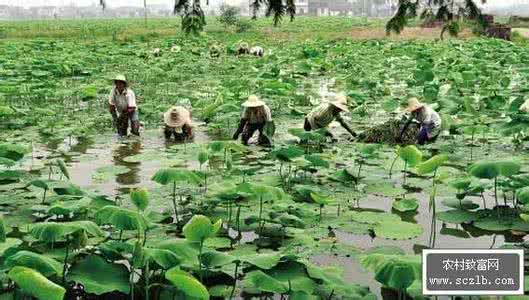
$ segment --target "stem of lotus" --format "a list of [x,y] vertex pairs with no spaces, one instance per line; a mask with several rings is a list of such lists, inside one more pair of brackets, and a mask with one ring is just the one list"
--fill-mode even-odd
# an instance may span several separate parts
[[321,223],[322,218],[322,214],[323,204],[320,204],[319,213],[319,220]]
[[234,278],[234,282],[232,288],[229,299],[231,300],[233,298],[236,287],[238,271],[239,264],[238,260],[235,264]]
[[359,162],[359,166],[358,170],[357,179],[359,182],[361,172],[362,164],[363,166],[362,162]]
[[134,279],[134,275],[135,271],[134,267],[131,267],[131,272],[129,277],[130,287],[131,299],[135,299],[134,290],[135,290]]
[[389,178],[393,177],[392,176],[392,174],[393,168],[399,156],[397,154],[392,162],[389,172]]
[[262,230],[262,220],[263,204],[263,198],[264,197],[260,196],[260,200],[259,215],[259,231],[261,234]]
[[238,233],[238,235],[241,235],[240,226],[240,218],[241,206],[239,206],[237,207],[236,220],[236,226]]
[[207,177],[208,179],[207,174],[206,172],[204,177],[205,177],[204,183],[205,185],[205,192],[207,192],[208,188]]
[[331,300],[334,294],[335,290],[333,289],[330,294],[327,300]]
[[51,180],[52,172],[52,167],[50,164],[49,169],[49,173],[48,180]]
[[231,201],[228,201],[228,223],[227,221],[228,227],[231,222],[232,214],[232,210]]
[[145,268],[145,300],[149,300],[149,278],[150,273],[149,266],[150,263],[148,259]]
[[47,192],[48,189],[44,189],[43,200],[42,199],[42,204],[44,204],[46,200],[46,196]]
[[67,234],[66,239],[66,248],[64,260],[63,265],[62,281],[63,285],[66,283],[66,273],[68,261],[69,251],[69,246],[70,240],[69,242],[69,237]]
[[337,216],[340,216],[340,212],[341,208],[340,204],[338,204],[337,211]]
[[123,234],[123,230],[120,230],[119,237],[120,242],[122,239]]
[[202,265],[202,255],[204,239],[203,238],[200,242],[199,255],[199,271],[200,281],[203,282]]
[[173,184],[173,195],[172,200],[174,209],[175,219],[175,223],[178,223],[178,215],[176,199],[176,180]]
[[497,191],[497,177],[494,177],[494,192],[496,207],[498,207],[499,203],[498,204]]
[[487,209],[487,201],[485,199],[485,194],[484,196],[482,191],[480,194],[481,194],[481,200],[483,200],[483,208],[486,209]]
[[470,162],[474,161],[473,160],[473,153],[474,137],[474,132],[475,132],[473,129],[471,136],[471,144],[470,151],[471,149],[470,154]]
[[404,186],[406,184],[406,180],[407,176],[406,177],[407,173],[407,162],[405,162],[404,169],[404,175],[403,182]]

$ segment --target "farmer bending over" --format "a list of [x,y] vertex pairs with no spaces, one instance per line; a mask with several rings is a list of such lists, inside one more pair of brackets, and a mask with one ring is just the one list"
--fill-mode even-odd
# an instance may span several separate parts
[[193,139],[192,125],[191,114],[188,110],[183,107],[179,106],[172,106],[169,110],[165,112],[163,116],[164,122],[164,135],[166,139],[170,139],[173,135],[176,141],[185,141]]
[[424,104],[420,102],[417,98],[414,97],[409,99],[407,108],[405,110],[406,112],[411,113],[411,116],[403,128],[397,141],[401,142],[404,134],[412,122],[417,122],[420,126],[419,132],[417,136],[417,143],[420,145],[435,142],[440,133],[441,123],[441,119],[438,113],[429,106]]
[[256,95],[249,96],[247,101],[242,104],[243,109],[239,126],[232,139],[237,140],[242,132],[242,143],[247,146],[249,139],[254,135],[255,131],[259,131],[258,145],[268,146],[272,143],[267,136],[263,133],[265,127],[267,123],[272,121],[272,118],[270,108],[262,101],[260,101]]
[[131,124],[131,133],[135,135],[139,136],[139,129],[140,125],[139,120],[135,95],[133,91],[128,87],[128,83],[124,75],[118,75],[113,80],[113,86],[109,98],[109,109],[118,132],[119,136],[126,136],[128,132],[129,119]]
[[[348,112],[346,96],[342,94],[338,94],[335,98],[335,100],[329,103],[323,103],[314,109],[306,116],[304,126],[305,131],[309,131],[318,129],[323,128],[327,128],[329,124],[335,120],[341,124],[353,137],[356,137],[356,134],[348,125],[343,119],[340,114],[342,112]],[[331,137],[333,141],[337,141],[331,133],[326,134]]]

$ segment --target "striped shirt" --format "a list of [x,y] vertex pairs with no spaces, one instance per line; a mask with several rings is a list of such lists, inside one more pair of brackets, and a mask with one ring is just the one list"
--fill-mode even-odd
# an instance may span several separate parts
[[311,111],[307,116],[308,121],[313,129],[325,128],[331,123],[335,120],[339,122],[344,122],[340,114],[334,114],[334,106],[328,103],[325,103],[320,105]]

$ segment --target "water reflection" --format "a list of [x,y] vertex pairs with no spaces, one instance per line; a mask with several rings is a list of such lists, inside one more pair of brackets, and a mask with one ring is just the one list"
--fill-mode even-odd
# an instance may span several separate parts
[[127,162],[123,160],[126,157],[136,155],[141,153],[142,147],[141,141],[137,140],[122,144],[113,151],[112,150],[113,161],[116,166],[123,166],[127,167],[131,170],[127,173],[116,175],[116,183],[123,185],[132,185],[140,183],[140,178],[139,174],[141,170],[141,162]]

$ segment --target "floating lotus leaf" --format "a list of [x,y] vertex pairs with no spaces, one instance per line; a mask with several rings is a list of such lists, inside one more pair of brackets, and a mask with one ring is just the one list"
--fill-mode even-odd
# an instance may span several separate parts
[[375,235],[382,238],[400,240],[404,240],[413,238],[417,237],[421,235],[423,231],[422,227],[418,224],[416,224],[400,221],[402,222],[382,222],[375,225],[374,228]]
[[474,203],[470,200],[461,200],[461,201],[457,199],[446,199],[442,201],[442,204],[448,207],[449,207],[457,209],[470,210],[474,209],[479,208],[479,205]]
[[400,212],[410,212],[415,211],[418,209],[419,205],[418,201],[415,199],[404,199],[400,200],[395,200],[392,205],[392,207],[396,210]]
[[479,215],[476,213],[471,211],[455,209],[455,210],[444,211],[442,212],[437,212],[435,216],[439,220],[446,223],[451,223],[455,224],[468,223],[472,222],[478,219]]
[[246,274],[243,284],[249,284],[260,291],[274,293],[278,294],[282,294],[288,291],[288,286],[282,282],[277,280],[261,271],[257,270],[258,271],[253,271]]
[[118,175],[127,174],[125,173],[131,172],[129,168],[124,166],[120,166],[110,165],[111,166],[106,166],[96,169],[95,173],[93,173],[92,178],[94,180],[101,183],[106,182],[110,180],[114,177]]
[[361,223],[372,224],[376,224],[384,222],[391,223],[396,223],[401,222],[401,218],[398,216],[393,214],[385,213],[370,212],[366,211],[367,212],[352,212],[351,214],[352,220]]

